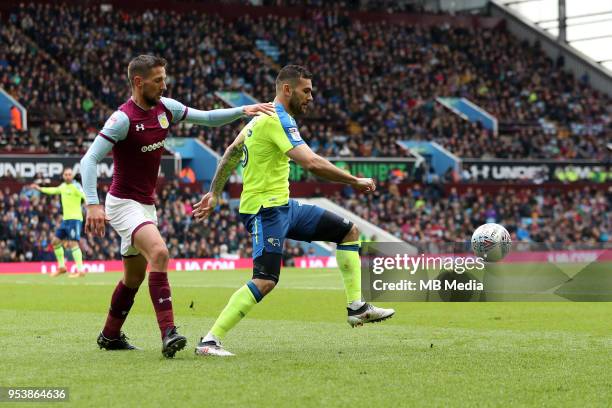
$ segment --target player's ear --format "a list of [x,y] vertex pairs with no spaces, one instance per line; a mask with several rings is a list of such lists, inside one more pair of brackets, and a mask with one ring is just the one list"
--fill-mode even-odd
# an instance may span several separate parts
[[143,82],[143,77],[139,75],[135,75],[137,76],[134,76],[133,83],[134,87],[137,88],[141,87]]
[[284,83],[283,86],[283,93],[287,96],[291,96],[292,92],[292,89],[290,84],[288,83]]

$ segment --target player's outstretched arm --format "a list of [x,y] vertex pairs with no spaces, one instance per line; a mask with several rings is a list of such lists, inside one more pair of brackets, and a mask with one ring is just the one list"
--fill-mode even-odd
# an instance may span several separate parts
[[226,150],[218,166],[215,174],[211,183],[210,191],[197,203],[194,206],[193,216],[197,221],[201,221],[210,215],[216,206],[227,181],[242,159],[243,149],[245,138],[245,132],[241,132],[234,141]]
[[286,154],[299,165],[317,176],[333,182],[337,182],[351,185],[358,190],[364,192],[370,192],[375,190],[375,184],[372,178],[358,178],[345,171],[340,169],[324,158],[313,152],[307,144],[300,144],[287,152]]
[[165,107],[172,113],[173,121],[175,123],[183,120],[188,123],[211,127],[218,127],[235,121],[246,116],[248,117],[265,114],[266,115],[271,115],[275,113],[275,108],[273,103],[262,103],[242,106],[234,108],[220,109],[206,111],[188,107],[173,99],[169,98],[162,98],[161,100]]
[[198,110],[191,108],[187,108],[187,112],[185,118],[185,122],[212,127],[218,127],[232,122],[245,116],[254,116],[262,114],[272,115],[275,111],[273,103],[260,103],[262,104],[248,105],[235,108],[221,109],[206,111]]
[[52,195],[61,194],[61,192],[60,188],[56,187],[40,187],[37,183],[36,185],[35,183],[30,185],[30,188],[36,190],[45,194]]

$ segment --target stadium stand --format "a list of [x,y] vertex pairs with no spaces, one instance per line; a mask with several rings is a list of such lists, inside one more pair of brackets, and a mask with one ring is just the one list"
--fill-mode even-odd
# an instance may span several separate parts
[[490,222],[503,224],[512,235],[514,241],[546,243],[558,249],[572,248],[577,245],[602,243],[610,241],[612,192],[593,191],[589,189],[569,191],[561,189],[556,191],[502,190],[494,194],[486,194],[477,187],[470,188],[460,195],[454,187],[446,194],[440,184],[421,185],[417,184],[403,195],[396,186],[390,185],[388,189],[379,190],[372,195],[356,195],[343,198],[344,207],[408,242],[464,242],[479,225]]
[[[309,0],[305,4],[314,10],[295,19],[272,14],[265,18],[246,15],[235,21],[217,15],[156,10],[103,12],[99,5],[74,6],[51,3],[22,3],[1,18],[0,37],[0,86],[27,107],[31,125],[28,131],[0,127],[0,153],[29,152],[80,153],[87,147],[108,115],[129,96],[124,67],[134,55],[150,51],[169,59],[168,96],[205,110],[224,106],[214,91],[244,91],[266,101],[273,97],[273,80],[279,66],[290,62],[308,65],[315,75],[316,101],[308,117],[301,121],[301,133],[313,149],[325,156],[404,156],[395,141],[404,139],[435,140],[461,158],[493,158],[606,159],[606,144],[612,140],[612,100],[589,86],[587,78],[575,78],[561,70],[564,61],[549,60],[537,46],[518,41],[502,27],[419,26],[350,19],[349,11],[420,12],[414,9],[397,8],[393,1],[370,1],[367,10],[356,10],[356,3]],[[430,181],[427,174],[419,174],[415,181],[425,181],[402,193],[395,184],[384,185],[372,196],[352,195],[349,187],[332,199],[404,240],[422,242],[461,241],[483,222],[501,222],[513,233],[513,239],[547,243],[565,248],[578,244],[609,242],[611,193],[600,190],[520,190],[516,193],[481,194],[476,186],[462,194],[446,190],[437,181],[452,182],[452,174]],[[247,233],[227,203],[202,225],[192,225],[191,206],[201,197],[175,183],[162,186],[158,196],[158,218],[172,258],[213,258],[228,254],[249,257],[251,249]],[[0,261],[54,260],[50,242],[60,216],[58,197],[41,196],[25,187],[19,195],[0,190]],[[477,123],[467,122],[434,101],[439,96],[466,97],[500,119],[499,136]],[[212,129],[184,126],[174,129],[173,137],[197,137],[220,153],[233,137],[238,125]],[[81,242],[85,259],[119,259],[118,235],[109,227],[103,240],[83,235]],[[263,5],[292,7],[301,2],[290,0],[263,0]],[[289,245],[284,261],[289,265],[293,256],[303,255],[302,247]],[[278,53],[270,56],[256,45],[262,40]]]
[[[302,134],[318,152],[330,156],[396,156],[404,154],[394,142],[400,139],[436,140],[460,157],[485,158],[604,158],[605,143],[612,135],[610,98],[590,88],[587,77],[578,79],[561,71],[562,61],[551,61],[537,46],[518,41],[502,28],[423,27],[352,20],[341,10],[324,8],[298,19],[271,15],[264,18],[244,17],[233,22],[217,16],[160,11],[105,13],[97,6],[73,6],[31,3],[20,7],[9,19],[9,31],[22,32],[62,65],[64,71],[86,87],[82,89],[77,85],[63,97],[70,112],[82,114],[81,132],[85,141],[94,134],[85,130],[101,126],[98,106],[116,106],[126,99],[128,91],[123,73],[127,61],[135,54],[147,51],[165,56],[171,63],[168,95],[204,109],[221,106],[212,93],[218,90],[242,90],[268,101],[272,96],[272,79],[277,66],[290,62],[306,64],[314,71],[317,91],[315,105],[308,119],[303,120]],[[500,119],[500,135],[461,119],[434,101],[438,96],[460,96],[468,98]],[[235,129],[231,127],[209,130],[185,127],[175,132],[175,136],[199,137],[218,151],[227,145]],[[1,54],[10,68],[14,64],[24,68],[46,66],[43,53],[31,53],[27,60],[16,59],[16,50],[6,49]],[[265,55],[255,47],[256,40],[266,40],[278,48],[278,63]],[[92,91],[94,108],[82,113],[87,89]],[[4,67],[0,72],[5,85],[14,69]],[[23,102],[30,107],[27,88],[33,89],[32,84],[23,84]],[[28,21],[45,21],[44,29],[33,30]],[[49,142],[39,148],[55,151],[62,143]],[[384,11],[388,2],[376,2]],[[73,134],[62,125],[60,133]]]
[[82,152],[84,138],[90,133],[95,134],[95,130],[88,129],[93,124],[102,123],[110,111],[96,100],[92,93],[67,73],[39,47],[33,44],[30,39],[22,34],[22,30],[27,31],[33,24],[31,17],[27,15],[19,20],[20,31],[16,23],[3,25],[0,31],[0,86],[28,109],[28,115],[31,122],[36,125],[33,131],[27,132],[8,127],[0,130],[0,150],[5,151],[50,151],[59,153]]
[[[446,194],[440,184],[416,185],[404,195],[395,184],[381,187],[374,195],[355,195],[345,191],[330,199],[344,204],[346,208],[406,241],[415,243],[464,242],[478,225],[488,222],[498,222],[506,226],[515,241],[540,242],[557,249],[570,249],[576,246],[609,242],[612,223],[612,193],[587,189],[570,191],[518,190],[512,194],[502,191],[492,195],[482,193],[476,186],[460,194],[453,188]],[[163,236],[169,237],[167,243],[171,258],[218,258],[228,254],[241,257],[249,257],[252,251],[248,233],[226,201],[204,224],[193,224],[191,217],[192,206],[199,200],[201,195],[181,187],[176,182],[164,186],[158,196],[158,211],[159,229]],[[0,212],[2,219],[0,226],[0,262],[38,260],[53,261],[52,237],[61,215],[59,197],[41,195],[25,187],[20,194],[0,190]],[[119,236],[107,225],[105,238],[96,238],[83,234],[80,244],[86,260],[119,259]],[[292,257],[303,255],[301,247],[289,244],[284,262],[290,262]]]
[[[192,205],[200,199],[200,194],[194,194],[188,189],[180,189],[177,183],[164,185],[159,193],[158,216],[160,233],[169,238],[167,244],[171,258],[218,258],[226,254],[239,255],[244,258],[250,256],[251,247],[248,234],[238,219],[235,211],[231,211],[227,203],[223,204],[218,212],[202,224],[192,225],[191,213]],[[25,186],[19,194],[10,192],[8,188],[0,192],[0,211],[2,219],[0,227],[0,262],[35,261],[51,261],[55,259],[51,242],[55,230],[61,220],[61,205],[59,196],[43,195]],[[102,259],[120,259],[119,247],[120,239],[114,230],[107,225],[105,238],[95,238],[84,233],[81,238],[81,246],[85,259],[91,260]]]

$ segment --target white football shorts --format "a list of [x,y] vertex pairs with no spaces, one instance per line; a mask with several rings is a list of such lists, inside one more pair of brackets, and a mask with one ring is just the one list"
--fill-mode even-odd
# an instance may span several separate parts
[[121,256],[134,256],[140,253],[133,245],[133,235],[143,226],[149,224],[157,225],[157,216],[155,206],[143,204],[131,199],[124,199],[116,197],[107,193],[105,205],[105,211],[111,225],[121,238]]

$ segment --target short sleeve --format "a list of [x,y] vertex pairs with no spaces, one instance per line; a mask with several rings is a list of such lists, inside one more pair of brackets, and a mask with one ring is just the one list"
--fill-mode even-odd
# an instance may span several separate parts
[[186,117],[188,108],[183,104],[175,100],[170,98],[162,97],[161,100],[162,104],[169,110],[172,116],[171,123],[178,123]]
[[104,125],[103,129],[98,134],[105,139],[113,144],[125,139],[127,135],[129,128],[129,119],[127,115],[123,112],[118,110],[113,113],[109,118]]
[[290,115],[282,111],[278,113],[279,122],[276,122],[276,126],[274,126],[274,130],[271,134],[274,143],[285,153],[295,147],[305,143],[302,139],[295,121]]

